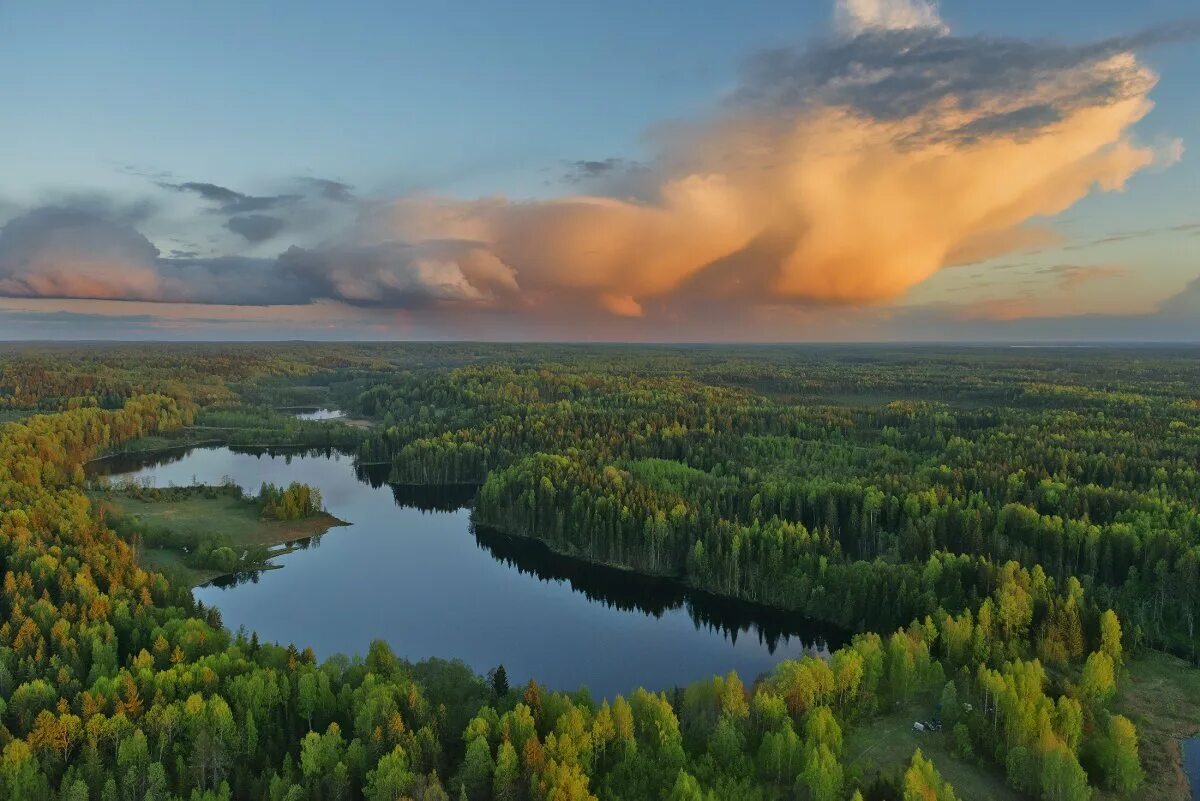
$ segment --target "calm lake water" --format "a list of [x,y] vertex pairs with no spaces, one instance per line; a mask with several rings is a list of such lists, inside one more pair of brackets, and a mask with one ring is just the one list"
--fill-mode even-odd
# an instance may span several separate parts
[[1183,769],[1189,781],[1193,801],[1200,801],[1200,736],[1182,740],[1181,747],[1183,758]]
[[514,684],[532,677],[553,688],[573,689],[586,684],[599,698],[641,686],[661,690],[734,669],[748,683],[780,660],[825,651],[843,642],[843,633],[793,615],[692,592],[671,581],[648,578],[555,555],[538,542],[472,526],[468,507],[474,488],[392,487],[374,470],[354,466],[352,458],[334,453],[249,452],[221,447],[181,450],[153,458],[119,457],[93,463],[94,473],[149,479],[156,485],[220,482],[227,477],[254,493],[262,482],[300,481],[319,488],[329,512],[353,525],[332,529],[309,546],[275,560],[284,568],[196,589],[196,599],[219,608],[226,626],[257,631],[261,639],[313,647],[320,658],[335,653],[364,654],[371,639],[386,639],[398,655],[414,660],[432,656],[461,659],[481,674],[502,662]]

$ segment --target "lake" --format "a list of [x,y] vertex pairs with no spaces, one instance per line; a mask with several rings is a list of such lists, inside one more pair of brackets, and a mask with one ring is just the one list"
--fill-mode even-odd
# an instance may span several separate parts
[[473,487],[405,487],[386,484],[386,467],[356,466],[351,457],[332,452],[266,451],[220,447],[184,449],[151,456],[119,456],[91,463],[92,474],[147,479],[157,486],[218,483],[228,478],[255,494],[263,481],[282,486],[297,480],[318,488],[329,512],[352,525],[332,529],[307,547],[275,559],[284,567],[196,588],[195,598],[220,609],[225,625],[258,632],[260,639],[312,647],[320,658],[336,653],[365,654],[371,639],[386,639],[397,654],[413,661],[428,657],[459,658],[481,674],[502,663],[514,684],[532,677],[551,688],[572,690],[584,684],[598,697],[626,693],[639,686],[662,690],[735,669],[747,684],[782,659],[823,652],[844,642],[845,633],[792,614],[688,590],[678,583],[599,566],[555,554],[536,541],[472,526],[469,507]]
[[1193,801],[1200,801],[1200,736],[1182,740],[1181,745],[1183,760],[1183,770],[1189,781]]

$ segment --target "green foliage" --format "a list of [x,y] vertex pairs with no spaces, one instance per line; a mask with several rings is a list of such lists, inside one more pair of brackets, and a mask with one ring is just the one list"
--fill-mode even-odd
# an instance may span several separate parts
[[262,507],[263,517],[275,520],[299,520],[315,516],[325,511],[319,490],[299,482],[293,482],[283,489],[270,484],[264,483],[259,491],[258,500]]
[[[941,701],[945,732],[928,732],[1035,798],[1085,800],[1096,786],[1127,795],[1144,782],[1138,730],[1107,708],[1133,652],[1150,644],[1196,658],[1195,615],[1200,609],[1200,415],[1196,360],[1171,354],[1039,356],[988,351],[744,350],[281,345],[276,348],[131,348],[12,354],[0,359],[0,408],[41,411],[0,428],[0,797],[33,800],[401,799],[731,799],[956,798],[920,750],[901,774],[868,780],[843,756],[843,743],[881,716]],[[167,535],[154,527],[99,513],[82,490],[85,461],[102,452],[179,437],[353,448],[360,461],[388,462],[394,481],[481,484],[474,518],[579,557],[670,577],[714,593],[818,617],[858,633],[828,658],[785,660],[749,688],[732,673],[669,694],[641,690],[600,703],[530,685],[513,692],[500,668],[487,681],[457,662],[400,660],[384,643],[372,643],[364,659],[317,661],[303,643],[282,648],[230,633],[182,587],[140,567],[134,552]],[[311,488],[298,484],[259,493],[264,517],[297,521],[320,513],[322,500]],[[299,421],[269,406],[327,401],[373,421],[371,429]],[[189,546],[189,558],[225,567],[241,557],[220,532],[204,531]]]
[[903,783],[903,801],[959,801],[953,790],[941,777],[931,761],[925,759],[920,749],[914,752],[910,766],[905,773]]
[[1089,655],[1082,672],[1080,683],[1080,690],[1086,698],[1102,703],[1112,697],[1116,688],[1116,680],[1113,662],[1109,654],[1103,651],[1098,651]]
[[1089,743],[1087,758],[1091,771],[1101,777],[1103,786],[1123,794],[1131,793],[1140,787],[1146,778],[1140,763],[1138,749],[1138,736],[1133,723],[1123,716],[1105,714],[1100,724],[1104,731]]

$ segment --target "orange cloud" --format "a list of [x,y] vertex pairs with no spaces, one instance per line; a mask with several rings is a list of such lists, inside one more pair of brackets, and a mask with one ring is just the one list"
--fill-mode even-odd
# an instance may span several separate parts
[[730,116],[690,141],[682,160],[695,165],[689,171],[664,176],[655,202],[581,196],[542,202],[462,201],[405,198],[393,204],[392,235],[409,240],[468,239],[511,269],[514,289],[531,296],[591,296],[598,307],[618,316],[641,316],[647,308],[685,298],[739,254],[752,254],[760,271],[737,293],[760,300],[853,304],[892,300],[947,265],[1047,242],[1045,234],[1031,234],[1025,223],[1062,212],[1093,190],[1119,191],[1131,175],[1153,162],[1153,150],[1133,145],[1127,132],[1151,107],[1143,94],[1114,103],[1075,110],[1059,121],[1026,136],[997,135],[968,142],[917,137],[932,125],[950,131],[970,124],[980,114],[949,106],[897,121],[873,119],[845,108],[806,109],[785,120]]
[[[141,300],[301,308],[329,301],[342,309],[411,310],[460,328],[466,315],[490,322],[505,314],[534,328],[545,324],[616,331],[668,332],[676,323],[762,325],[761,320],[808,320],[813,309],[881,304],[900,297],[944,268],[1054,243],[1047,221],[1092,193],[1117,191],[1156,159],[1156,150],[1134,142],[1133,127],[1149,112],[1156,76],[1136,59],[1131,47],[1153,43],[1156,33],[1080,46],[951,36],[929,0],[837,0],[837,36],[761,55],[749,63],[739,88],[707,118],[660,133],[661,153],[634,173],[628,192],[521,202],[503,198],[465,200],[418,196],[354,205],[361,218],[351,229],[316,246],[292,246],[275,258],[166,259],[128,226],[117,229],[63,213],[31,215],[0,235],[0,295]],[[296,203],[294,195],[253,197],[207,183],[171,185],[241,211]],[[1022,315],[1025,302],[966,312],[1007,319]],[[584,162],[584,171],[620,180],[617,160]],[[1066,289],[1100,275],[1061,275]],[[1162,164],[1177,158],[1181,144],[1158,152]],[[111,244],[98,254],[86,241],[103,235]],[[339,209],[358,202],[342,192]]]

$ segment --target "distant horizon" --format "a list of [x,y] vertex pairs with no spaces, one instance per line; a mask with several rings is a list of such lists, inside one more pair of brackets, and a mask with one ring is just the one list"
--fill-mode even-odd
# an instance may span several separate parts
[[1159,347],[1188,349],[1200,347],[1200,340],[1090,340],[1086,341],[992,340],[860,340],[792,340],[784,341],[716,340],[639,341],[635,340],[480,340],[458,339],[107,339],[0,339],[0,343],[11,345],[216,345],[411,345],[562,346],[693,347],[729,348],[740,347],[869,347],[888,348],[911,347],[950,348],[1048,348],[1052,349],[1149,348]]

